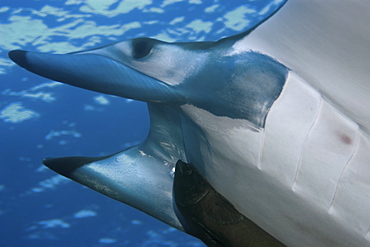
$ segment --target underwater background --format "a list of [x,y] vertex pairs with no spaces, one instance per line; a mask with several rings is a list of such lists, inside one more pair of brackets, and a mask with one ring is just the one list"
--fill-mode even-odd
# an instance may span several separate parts
[[182,41],[213,41],[248,29],[282,4],[282,0],[100,0],[52,0],[48,1],[32,0],[0,0],[0,246],[71,247],[80,246],[152,246],[191,247],[204,246],[200,241],[162,223],[143,213],[60,176],[42,165],[42,160],[46,157],[73,156],[98,156],[111,154],[142,142],[146,137],[149,126],[149,119],[145,103],[75,88],[34,75],[13,64],[7,56],[9,50],[18,49],[54,53],[65,53],[93,48],[119,41],[144,36],[171,42]]

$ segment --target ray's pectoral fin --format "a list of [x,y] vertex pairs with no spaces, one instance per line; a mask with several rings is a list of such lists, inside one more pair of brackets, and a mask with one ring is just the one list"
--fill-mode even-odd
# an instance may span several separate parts
[[165,106],[161,106],[156,103],[148,103],[151,122],[148,138],[141,144],[111,155],[100,157],[72,157],[50,158],[43,160],[44,165],[56,172],[103,194],[124,203],[134,207],[180,230],[184,230],[175,213],[173,206],[172,187],[173,189],[173,169],[177,160],[185,157],[181,143],[183,143],[180,126],[181,119],[178,115],[173,113],[173,110]]
[[91,157],[72,157],[52,158],[44,159],[43,164],[58,173],[99,192],[105,195],[134,207],[180,230],[184,230],[176,215],[173,208],[172,189],[173,178],[171,174],[172,166],[168,165],[164,165],[163,159],[157,157],[146,153],[142,145],[138,145],[109,156],[93,158]]
[[256,247],[263,246],[267,246],[271,247],[284,245],[250,220],[236,210],[230,202],[215,190],[201,174],[194,167],[179,160],[176,165],[176,168],[173,191],[175,204],[179,213],[186,222],[187,231],[199,238],[208,246],[217,247],[221,246],[234,247],[244,247],[251,246]]

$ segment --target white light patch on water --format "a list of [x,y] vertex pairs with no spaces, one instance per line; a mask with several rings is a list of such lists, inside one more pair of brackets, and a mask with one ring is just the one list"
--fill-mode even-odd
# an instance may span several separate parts
[[[57,51],[57,53],[67,53],[73,51],[78,51],[88,49],[95,46],[99,43],[101,39],[96,35],[105,36],[120,36],[131,29],[140,28],[141,26],[140,22],[133,22],[122,25],[114,24],[116,25],[100,25],[93,21],[83,21],[83,19],[80,19],[71,24],[69,27],[59,27],[55,29],[55,33],[59,32],[66,33],[69,39],[68,41],[58,42],[48,42],[43,38],[37,43],[39,51],[48,52]],[[83,43],[82,45],[78,47],[71,45],[70,40],[74,40],[83,39],[89,37],[88,41]],[[58,36],[57,34],[49,34],[51,35]],[[45,38],[49,38],[46,35]]]
[[169,36],[169,34],[164,31],[163,31],[161,32],[160,33],[156,35],[151,37],[152,38],[162,41],[167,42],[174,42],[177,40]]
[[85,5],[80,8],[81,11],[84,12],[90,12],[102,14],[110,10],[111,5],[117,3],[117,0],[103,0],[105,1],[97,0],[85,0]]
[[46,93],[40,92],[38,93],[32,93],[34,94],[27,93],[22,96],[24,97],[38,99],[40,99],[45,102],[49,102],[48,103],[56,100],[56,98],[50,93]]
[[[64,27],[60,31],[61,27],[57,30],[56,28],[55,32],[61,32],[68,33],[69,41],[61,42],[47,42],[43,38],[38,44],[38,50],[44,52],[49,52],[56,51],[59,53],[66,53],[71,51],[75,51],[84,50],[92,47],[99,43],[101,39],[96,35],[107,36],[120,36],[129,30],[141,27],[141,24],[138,22],[133,22],[122,25],[114,24],[116,25],[99,25],[93,21],[83,21],[82,19],[77,21],[70,27]],[[88,38],[89,36],[89,40],[82,45],[78,47],[71,45],[69,40],[80,39]]]
[[90,210],[83,210],[76,212],[73,217],[76,218],[80,218],[93,217],[97,215],[98,214],[94,211]]
[[95,98],[94,96],[94,100],[97,101],[95,102],[101,105],[109,105],[110,103],[108,99],[106,97],[102,96],[96,96]]
[[42,83],[33,87],[29,90],[34,91],[35,91],[45,88],[53,88],[55,87],[64,85],[64,84],[59,82],[53,81],[54,82],[50,82]]
[[0,24],[0,37],[7,37],[0,42],[0,48],[7,50],[18,49],[24,46],[29,43],[31,43],[39,38],[41,34],[49,33],[48,28],[41,20],[37,19],[33,19],[28,16],[21,16],[13,15],[7,20],[11,23],[7,24]]
[[[40,10],[31,10],[31,14],[24,15],[24,12],[30,12],[26,9],[20,9],[12,15],[2,24],[0,24],[0,37],[8,37],[5,39],[0,39],[0,49],[9,50],[19,49],[25,46],[30,45],[43,52],[51,52],[64,53],[91,48],[101,41],[98,36],[120,36],[127,31],[133,28],[138,28],[142,25],[138,22],[133,22],[122,25],[115,24],[113,25],[100,25],[87,18],[91,18],[91,14],[81,14],[77,15],[56,7],[46,5]],[[152,2],[151,0],[135,1],[130,0],[120,2],[117,8],[113,10],[106,9],[104,13],[115,16],[137,8],[143,8]],[[7,59],[0,60],[0,73],[4,73],[4,67],[8,67],[14,65]],[[50,26],[42,20],[49,17],[54,18],[62,25]],[[79,46],[75,46],[76,42],[72,44],[71,40],[76,39],[84,39],[90,39]],[[83,4],[82,9],[87,8],[87,12],[99,14],[100,9],[95,10]],[[55,43],[51,40],[68,37],[68,40],[62,40]],[[104,6],[106,1],[97,1]],[[70,0],[70,4],[76,3]]]
[[202,4],[202,1],[200,0],[189,0],[189,4]]
[[108,244],[117,242],[117,240],[112,238],[100,238],[99,241],[99,243]]
[[51,130],[45,137],[46,140],[50,140],[55,137],[68,136],[72,136],[76,138],[80,138],[82,134],[74,130],[58,130],[60,131]]
[[39,117],[38,113],[29,109],[27,109],[23,107],[21,102],[14,102],[4,108],[0,111],[0,119],[3,119],[4,122],[19,123],[30,119]]
[[215,4],[205,9],[205,12],[208,13],[214,12],[219,6],[218,4]]
[[85,3],[86,5],[82,6],[80,9],[81,12],[98,14],[110,17],[113,17],[119,15],[119,14],[128,13],[135,9],[143,9],[148,6],[152,4],[152,0],[127,0],[121,1],[115,9],[113,9],[110,7],[118,1],[116,0],[103,0],[105,1],[97,0],[86,0]]
[[245,29],[249,25],[250,21],[250,20],[245,17],[249,14],[251,14],[257,12],[253,9],[248,8],[245,6],[241,6],[229,12],[224,15],[225,21],[225,26],[229,28],[237,31],[241,31]]
[[2,92],[1,93],[2,95],[13,96],[19,96],[22,98],[27,98],[38,99],[45,102],[49,103],[55,101],[57,97],[54,97],[53,92],[43,91],[39,91],[42,89],[48,88],[52,88],[63,85],[62,83],[56,82],[49,82],[47,83],[42,83],[31,88],[26,90],[18,91],[20,92],[11,91],[10,89],[6,89]]
[[72,30],[69,30],[69,38],[76,39],[81,39],[89,36],[96,35],[101,34],[99,35],[107,34],[108,30],[112,32],[117,32],[117,27],[118,29],[119,25],[103,25],[99,26],[96,22],[89,20],[82,23],[82,20],[76,20],[75,22],[70,24],[71,27],[76,27]]
[[90,105],[84,105],[84,110],[87,111],[95,111],[96,110],[94,106]]
[[7,7],[1,7],[0,9],[0,13],[2,13],[6,12],[11,8]]
[[39,172],[43,172],[47,170],[49,170],[46,166],[42,165],[40,166],[34,171]]
[[160,8],[153,7],[151,8],[147,9],[149,10],[145,10],[142,12],[146,12],[159,13],[164,13],[165,11],[164,10]]
[[162,8],[167,6],[171,4],[175,4],[174,3],[185,1],[183,0],[164,0],[162,4],[161,5]]
[[9,67],[14,65],[14,64],[10,59],[0,58],[0,75],[3,74],[7,73],[6,72],[5,67]]
[[174,25],[180,22],[184,21],[185,17],[181,16],[183,17],[178,17],[174,19],[168,24],[173,25]]
[[37,187],[35,187],[31,188],[31,192],[39,193],[44,191],[46,190],[55,189],[57,185],[68,183],[66,182],[70,182],[70,180],[61,175],[57,175],[39,182]]
[[273,7],[275,8],[276,6],[281,4],[284,0],[276,0],[274,1],[273,1],[261,10],[258,14],[261,15],[265,16],[266,15],[269,10],[270,12],[270,8]]
[[67,0],[65,4],[68,5],[78,5],[84,2],[84,0]]
[[69,228],[71,225],[68,223],[60,219],[52,219],[48,220],[40,221],[37,223],[43,227],[41,228],[54,228],[58,227],[65,228]]
[[139,225],[143,224],[142,221],[138,220],[133,220],[132,219],[131,224],[135,225]]
[[49,102],[48,103],[56,100],[56,99],[51,92],[42,92],[32,93],[27,90],[23,90],[19,92],[14,92],[9,89],[5,89],[1,94],[3,95],[12,96],[19,96],[22,98],[26,98],[39,99],[45,102]]
[[90,15],[84,14],[71,14],[63,8],[59,8],[48,5],[46,5],[42,7],[40,11],[33,9],[31,10],[33,15],[38,16],[43,18],[49,16],[61,17],[56,21],[62,21],[66,19],[73,18],[79,19],[80,18],[88,17]]
[[211,31],[213,24],[212,22],[203,21],[199,19],[193,21],[187,25],[185,26],[188,28],[192,29],[196,32],[198,33],[202,31],[209,33]]

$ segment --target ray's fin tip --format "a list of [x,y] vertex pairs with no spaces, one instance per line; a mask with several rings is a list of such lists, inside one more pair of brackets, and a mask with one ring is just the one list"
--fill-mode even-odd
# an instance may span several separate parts
[[27,63],[26,55],[27,51],[21,50],[12,50],[8,52],[8,56],[11,60],[17,64],[22,67],[25,67]]
[[69,177],[72,172],[78,168],[86,164],[87,162],[85,158],[83,157],[64,157],[60,158],[46,158],[42,161],[44,165],[51,169],[52,170],[64,176]]

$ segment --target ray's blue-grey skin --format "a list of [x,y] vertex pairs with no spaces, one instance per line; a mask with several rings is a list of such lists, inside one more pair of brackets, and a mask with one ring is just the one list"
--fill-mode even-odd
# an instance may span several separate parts
[[290,0],[267,21],[240,34],[213,42],[169,43],[147,38],[137,38],[86,51],[57,55],[15,50],[8,54],[15,63],[36,74],[82,88],[148,102],[151,123],[149,135],[142,144],[109,156],[96,158],[76,157],[52,158],[44,160],[44,164],[53,170],[106,195],[137,208],[176,228],[184,231],[182,215],[174,208],[172,191],[174,167],[178,160],[193,164],[203,177],[242,214],[287,246],[370,246],[370,181],[370,143],[369,139],[370,121],[369,46],[370,40],[369,21],[370,4],[365,1],[352,1]]

